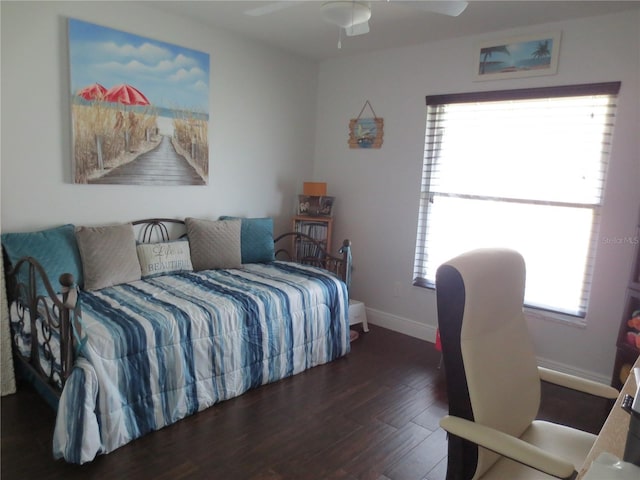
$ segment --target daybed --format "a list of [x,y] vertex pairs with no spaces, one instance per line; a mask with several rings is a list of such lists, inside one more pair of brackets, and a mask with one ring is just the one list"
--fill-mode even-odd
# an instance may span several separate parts
[[[184,221],[155,219],[105,227],[75,227],[71,225],[34,233],[3,234],[2,239],[7,265],[7,287],[15,356],[38,389],[58,408],[52,449],[55,457],[74,463],[90,462],[97,454],[107,453],[143,435],[251,389],[341,357],[349,352],[349,333],[347,284],[350,267],[350,242],[345,241],[338,258],[323,250],[320,258],[306,259],[276,260],[285,249],[274,249],[271,219],[226,219],[215,221],[188,218]],[[289,246],[303,234],[291,233],[277,238]],[[177,229],[187,233],[170,242]]]

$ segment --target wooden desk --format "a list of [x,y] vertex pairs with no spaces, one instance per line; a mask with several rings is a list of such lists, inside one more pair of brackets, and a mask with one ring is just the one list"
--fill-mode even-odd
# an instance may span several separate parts
[[[635,396],[637,387],[634,374],[633,375],[633,368],[600,432],[598,437],[579,472],[576,480],[581,479],[586,473],[592,462],[603,452],[608,452],[614,455],[620,459],[623,457],[629,423],[630,419],[630,415],[621,408],[621,401],[625,394],[629,394]],[[634,368],[640,367],[640,358],[634,363]]]

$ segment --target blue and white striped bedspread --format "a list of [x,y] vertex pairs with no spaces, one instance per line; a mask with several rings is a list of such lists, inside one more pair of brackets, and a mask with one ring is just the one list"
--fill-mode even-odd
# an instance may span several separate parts
[[317,268],[284,262],[249,264],[240,269],[183,273],[151,278],[80,295],[83,334],[88,340],[61,395],[54,436],[54,456],[75,463],[90,462],[98,453],[107,453],[147,433],[161,428],[223,400],[237,396],[251,388],[281,379],[349,353],[348,297],[345,284],[332,275]]

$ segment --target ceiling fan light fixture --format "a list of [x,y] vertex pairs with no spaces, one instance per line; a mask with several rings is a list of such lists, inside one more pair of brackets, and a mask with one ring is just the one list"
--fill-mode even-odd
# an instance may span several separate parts
[[347,37],[362,35],[370,32],[368,21],[363,23],[358,24],[348,27],[344,29],[345,33]]
[[356,1],[345,1],[337,0],[324,3],[321,7],[322,14],[327,21],[342,28],[347,29],[356,25],[366,23],[371,17],[371,10],[368,4]]

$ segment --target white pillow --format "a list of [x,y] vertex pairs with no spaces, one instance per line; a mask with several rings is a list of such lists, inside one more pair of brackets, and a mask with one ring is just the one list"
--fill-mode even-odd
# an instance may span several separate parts
[[183,241],[165,242],[149,244],[141,244],[137,245],[137,253],[143,278],[167,274],[169,273],[193,270],[191,261],[189,245],[188,241]]

